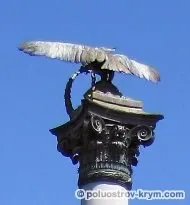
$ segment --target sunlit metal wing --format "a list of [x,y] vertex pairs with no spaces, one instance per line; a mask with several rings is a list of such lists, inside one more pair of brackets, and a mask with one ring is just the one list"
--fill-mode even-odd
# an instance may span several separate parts
[[70,62],[80,63],[84,66],[88,65],[94,61],[101,62],[105,63],[101,65],[100,69],[107,69],[113,71],[121,72],[127,74],[132,74],[141,78],[144,78],[153,82],[158,82],[160,79],[159,73],[154,69],[149,66],[139,63],[134,60],[129,59],[127,56],[118,54],[113,54],[114,49],[105,48],[105,47],[95,48],[83,45],[74,44],[68,43],[54,42],[32,41],[22,44],[18,49],[30,55],[44,56]]
[[53,42],[33,41],[29,41],[31,42],[22,43],[24,44],[20,45],[19,50],[20,50],[30,55],[40,56],[44,56],[57,59],[62,60],[69,62],[81,63],[81,64],[85,65],[90,63],[96,60],[99,62],[103,62],[106,58],[108,53],[112,52],[112,49],[104,48],[105,47],[99,48],[95,48],[87,46],[75,44],[67,43]]
[[131,72],[135,75],[141,78],[144,78],[153,82],[159,82],[160,80],[160,76],[158,72],[156,70],[149,66],[139,63],[134,60],[131,60],[132,64]]
[[116,54],[114,54],[109,55],[109,60],[105,62],[105,63],[102,67],[102,69],[107,69],[115,71],[120,72],[127,74],[132,74],[141,78],[144,78],[153,82],[157,82],[160,81],[160,76],[158,72],[154,69],[147,65],[142,64],[128,58],[127,56],[123,55]]

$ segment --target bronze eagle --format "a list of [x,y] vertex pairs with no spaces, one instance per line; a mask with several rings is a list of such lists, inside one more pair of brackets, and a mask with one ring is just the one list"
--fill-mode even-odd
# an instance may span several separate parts
[[24,43],[19,46],[19,50],[24,52],[32,56],[45,56],[51,58],[58,59],[64,61],[75,63],[79,63],[82,65],[80,69],[81,72],[89,72],[100,75],[102,80],[107,81],[112,81],[115,71],[127,74],[131,74],[139,77],[144,78],[153,82],[157,82],[160,81],[160,75],[156,70],[149,66],[140,63],[134,60],[130,59],[125,55],[117,54],[114,53],[115,49],[111,49],[103,47],[91,47],[89,46],[76,44],[59,42],[30,41]]

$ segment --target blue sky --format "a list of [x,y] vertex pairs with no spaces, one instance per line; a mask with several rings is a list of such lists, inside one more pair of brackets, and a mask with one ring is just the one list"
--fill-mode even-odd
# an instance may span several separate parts
[[[131,201],[130,205],[143,204],[157,205],[161,203],[169,205],[186,204],[190,203],[188,196],[190,187],[189,182],[190,165],[188,156],[190,143],[189,132],[189,121],[190,111],[189,107],[190,91],[189,61],[190,57],[190,2],[186,0],[181,1],[173,0],[147,1],[127,0],[110,1],[106,0],[86,1],[88,0],[74,1],[56,0],[52,1],[46,0],[34,1],[22,0],[9,0],[1,2],[0,10],[0,28],[1,54],[0,67],[1,71],[0,80],[0,105],[1,132],[0,155],[1,166],[0,173],[0,205],[24,205],[81,204],[74,197],[74,192],[77,187],[77,166],[73,166],[70,160],[61,156],[56,150],[56,138],[50,134],[48,130],[68,120],[64,106],[64,87],[70,75],[79,68],[79,66],[39,57],[30,57],[18,51],[17,47],[21,42],[29,40],[47,40],[80,43],[96,46],[116,47],[119,53],[125,53],[130,57],[154,66],[161,73],[162,82],[156,85],[134,77],[117,74],[114,81],[124,95],[143,100],[145,111],[161,112],[165,115],[165,119],[159,123],[156,129],[156,140],[152,146],[141,150],[138,167],[134,168],[133,183],[133,188],[160,190],[173,189],[182,189],[186,191],[187,198],[183,201]],[[83,94],[89,85],[89,78],[80,77],[73,90],[73,104],[78,105]]]

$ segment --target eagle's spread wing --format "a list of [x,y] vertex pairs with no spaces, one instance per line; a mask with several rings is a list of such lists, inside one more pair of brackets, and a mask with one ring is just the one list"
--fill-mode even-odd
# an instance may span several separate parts
[[48,57],[66,61],[71,62],[80,63],[84,65],[86,65],[96,60],[99,62],[103,62],[107,57],[107,53],[111,53],[111,49],[103,48],[100,49],[82,45],[68,43],[52,42],[34,41],[30,41],[32,42],[27,42],[20,45],[19,50],[20,50],[31,55],[42,56],[46,56]]
[[160,79],[158,72],[149,66],[142,64],[130,59],[126,55],[113,54],[114,49],[110,49],[102,47],[100,48],[95,48],[87,46],[69,43],[51,42],[36,41],[27,42],[22,44],[18,49],[30,55],[44,56],[70,62],[80,63],[84,66],[89,64],[95,61],[100,62],[106,62],[102,65],[101,69],[106,69],[123,73],[136,75],[141,78],[144,78],[153,82],[158,82]]
[[141,78],[144,78],[153,82],[157,82],[160,81],[160,76],[158,72],[154,69],[149,66],[139,63],[134,60],[129,59],[128,57],[124,55],[114,54],[110,54],[109,56],[109,60],[105,62],[105,63],[102,67],[102,69],[107,69],[111,70],[128,74],[132,74]]

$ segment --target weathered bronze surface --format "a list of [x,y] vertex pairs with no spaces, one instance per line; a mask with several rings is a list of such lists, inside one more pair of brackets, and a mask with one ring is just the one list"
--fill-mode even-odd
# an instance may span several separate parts
[[137,166],[140,145],[149,146],[154,140],[154,131],[157,122],[163,118],[163,116],[158,114],[147,113],[142,110],[142,103],[129,98],[124,98],[115,86],[111,83],[105,87],[102,83],[98,83],[95,88],[91,89],[85,94],[80,107],[75,111],[73,116],[70,121],[60,126],[50,130],[52,134],[56,135],[58,143],[57,148],[63,155],[71,158],[73,164],[79,163],[79,179],[78,181],[79,187],[90,182],[103,180],[116,182],[130,189],[132,184],[132,166]]

